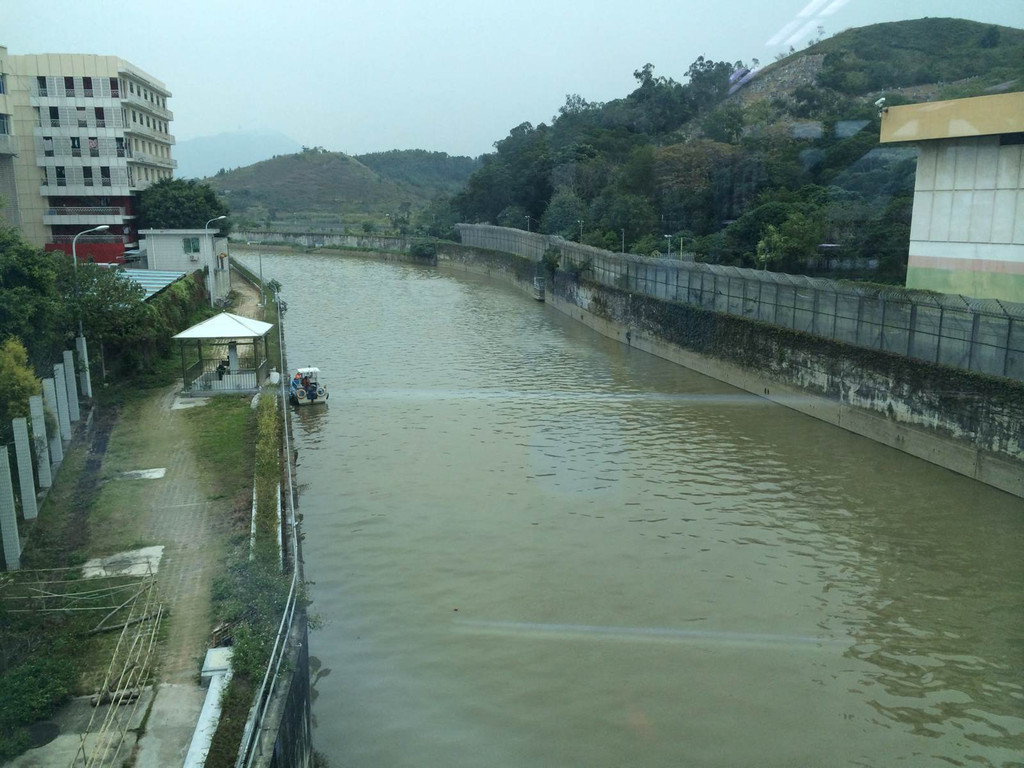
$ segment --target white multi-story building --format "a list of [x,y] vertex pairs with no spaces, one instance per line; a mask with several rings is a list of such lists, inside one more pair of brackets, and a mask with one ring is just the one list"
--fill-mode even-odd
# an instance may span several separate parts
[[78,239],[78,258],[120,262],[126,249],[138,247],[138,232],[135,223],[135,194],[158,180],[171,177],[176,163],[170,155],[174,139],[168,129],[173,116],[166,103],[171,94],[163,83],[118,57],[77,54],[10,55],[0,46],[0,191],[4,204],[0,216],[21,229],[25,240],[48,249],[70,251],[73,236],[99,224],[110,226],[107,232]]

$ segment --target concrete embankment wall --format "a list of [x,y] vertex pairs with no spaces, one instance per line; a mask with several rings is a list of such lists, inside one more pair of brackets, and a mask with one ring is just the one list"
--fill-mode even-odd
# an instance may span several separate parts
[[[1008,379],[983,376],[875,350],[865,349],[764,323],[656,298],[558,274],[554,282],[548,281],[547,303],[600,333],[801,412],[1024,498],[1024,385]],[[507,280],[528,291],[536,266],[532,261],[504,253],[448,245],[438,250],[438,264],[441,268],[484,274]]]
[[411,238],[399,236],[395,237],[363,235],[324,234],[244,230],[231,233],[231,240],[237,243],[259,243],[289,245],[303,247],[334,247],[356,249],[367,249],[385,251],[408,251],[411,246]]

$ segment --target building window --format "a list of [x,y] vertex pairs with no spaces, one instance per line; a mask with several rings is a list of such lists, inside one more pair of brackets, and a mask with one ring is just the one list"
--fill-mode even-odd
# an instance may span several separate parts
[[83,95],[88,98],[89,97],[93,97],[93,85],[91,77],[82,77],[83,89]]
[[111,186],[110,167],[101,167],[101,185],[107,187]]
[[129,82],[129,89],[130,93],[134,94],[135,92],[134,84],[130,81]]
[[48,94],[47,81],[45,76],[37,76],[37,86],[38,96],[42,97],[46,97]]
[[53,141],[53,137],[43,137],[44,156],[49,157],[54,157]]
[[115,139],[116,143],[116,153],[118,157],[125,157],[125,147],[124,140],[122,137],[118,137]]
[[6,114],[0,114],[0,135],[10,135],[10,116]]
[[183,245],[184,254],[200,254],[200,248],[199,237],[187,237],[182,239]]
[[66,186],[66,174],[65,167],[61,166],[57,166],[55,171],[57,186],[62,187]]
[[120,89],[119,84],[119,80],[116,78],[109,78],[109,82],[111,97],[115,98],[119,98]]
[[77,107],[76,110],[78,127],[87,127],[86,111],[86,107]]
[[99,157],[99,153],[98,140],[96,137],[89,137],[88,141],[89,151],[90,157]]
[[80,137],[71,137],[70,141],[71,143],[71,153],[73,157],[81,157],[82,153],[80,141]]
[[100,107],[94,108],[94,113],[97,127],[106,127],[106,122],[104,108]]
[[0,94],[6,93],[5,75],[0,73]]
[[90,166],[84,166],[82,170],[83,176],[84,186],[90,187],[93,186],[93,168]]
[[57,107],[50,106],[49,109],[49,113],[50,123],[51,127],[60,127],[60,120],[59,111]]
[[75,97],[75,92],[74,77],[64,77],[65,95],[68,97]]
[[132,121],[133,123],[137,122],[137,114],[135,110],[132,110]]

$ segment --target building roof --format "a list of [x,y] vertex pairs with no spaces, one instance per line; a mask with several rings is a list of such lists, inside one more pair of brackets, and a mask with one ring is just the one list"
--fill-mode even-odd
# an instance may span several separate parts
[[174,282],[185,277],[186,273],[182,272],[150,270],[142,269],[123,269],[122,272],[131,280],[142,287],[147,292],[143,300],[147,300]]
[[259,338],[264,336],[274,327],[272,324],[224,312],[216,316],[189,328],[173,337],[175,339],[230,339]]
[[1024,93],[1010,93],[970,98],[890,107],[882,112],[880,143],[946,139],[1015,133],[1024,132]]

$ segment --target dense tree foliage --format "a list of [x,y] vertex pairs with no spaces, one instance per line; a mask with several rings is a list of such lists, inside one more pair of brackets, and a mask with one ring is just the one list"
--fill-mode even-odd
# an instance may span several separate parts
[[[218,198],[214,190],[208,185],[193,179],[162,179],[144,190],[139,197],[139,225],[141,229],[201,229],[210,219],[229,214],[227,205]],[[230,230],[230,221],[217,221],[215,225],[223,234]]]

